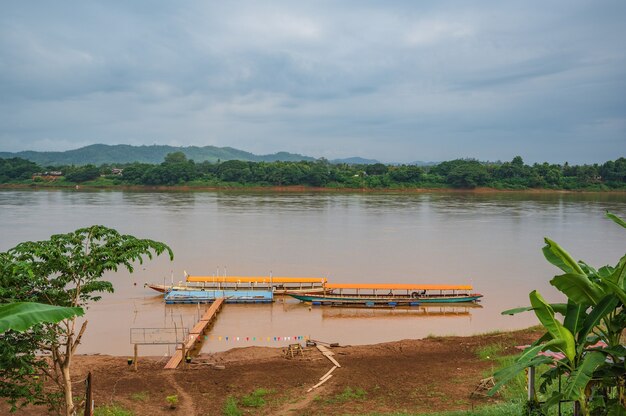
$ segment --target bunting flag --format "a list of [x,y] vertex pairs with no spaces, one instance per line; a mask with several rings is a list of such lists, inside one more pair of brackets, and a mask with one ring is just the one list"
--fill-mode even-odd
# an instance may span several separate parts
[[249,342],[263,341],[268,342],[300,341],[309,339],[309,337],[301,335],[287,336],[241,336],[205,335],[204,340],[214,341]]

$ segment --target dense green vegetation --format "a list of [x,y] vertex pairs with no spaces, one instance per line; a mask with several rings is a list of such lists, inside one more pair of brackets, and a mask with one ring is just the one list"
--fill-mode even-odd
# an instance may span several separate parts
[[[599,190],[626,189],[626,157],[600,164],[587,165],[551,164],[547,163],[528,165],[518,156],[509,162],[485,163],[470,159],[458,159],[427,167],[411,165],[360,164],[333,164],[325,160],[288,162],[254,162],[235,160],[214,163],[206,162],[196,163],[181,152],[166,154],[163,162],[159,164],[134,163],[115,165],[89,165],[41,166],[20,158],[0,159],[0,183],[44,184],[50,182],[56,185],[84,184],[98,186],[132,185],[165,186],[181,185],[222,187],[271,186],[303,186],[354,189],[471,188],[488,187],[499,189],[532,189]],[[33,176],[50,171],[59,171],[63,173],[61,177]],[[124,169],[121,174],[114,169]]]
[[[624,364],[626,357],[626,347],[621,343],[626,322],[626,253],[615,266],[606,266],[596,269],[582,261],[576,261],[554,241],[546,238],[543,252],[546,259],[564,273],[553,278],[550,283],[567,297],[567,303],[548,304],[535,289],[529,295],[531,306],[504,311],[503,314],[513,314],[533,310],[546,333],[527,348],[513,364],[496,372],[497,382],[491,394],[508,381],[515,378],[529,367],[536,367],[540,376],[539,393],[545,393],[558,384],[558,390],[553,389],[544,401],[537,399],[529,402],[533,408],[549,409],[562,402],[574,403],[574,416],[606,416],[626,414],[626,371]],[[611,213],[606,213],[609,219],[626,228],[626,222]],[[541,354],[545,351],[559,352],[560,356]]]

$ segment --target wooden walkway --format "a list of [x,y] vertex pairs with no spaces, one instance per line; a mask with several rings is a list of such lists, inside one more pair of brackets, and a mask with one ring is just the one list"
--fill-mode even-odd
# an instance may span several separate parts
[[[224,298],[219,298],[214,301],[206,312],[190,332],[188,338],[184,344],[184,349],[187,354],[191,350],[198,344],[200,344],[202,340],[202,336],[204,332],[216,318],[218,314],[221,310],[224,303]],[[183,361],[183,349],[179,346],[174,354],[166,364],[165,369],[175,369]]]

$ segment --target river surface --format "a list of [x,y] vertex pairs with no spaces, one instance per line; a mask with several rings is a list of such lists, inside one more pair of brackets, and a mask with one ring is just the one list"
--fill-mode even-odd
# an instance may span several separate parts
[[[162,298],[143,286],[144,282],[182,281],[184,271],[197,275],[227,274],[236,275],[325,276],[332,282],[470,284],[485,297],[478,307],[421,307],[410,310],[371,310],[319,307],[311,308],[292,299],[280,299],[272,305],[226,305],[203,344],[203,353],[251,345],[280,346],[293,342],[293,337],[306,337],[345,344],[368,344],[434,335],[464,335],[527,327],[537,323],[533,313],[501,317],[501,310],[528,304],[528,292],[537,288],[549,301],[563,300],[548,282],[559,271],[544,260],[541,250],[545,236],[558,242],[575,257],[595,266],[615,264],[626,249],[626,231],[604,217],[605,209],[626,217],[626,194],[490,193],[383,193],[167,192],[4,190],[0,192],[0,252],[8,249],[23,241],[47,239],[52,234],[69,232],[86,225],[103,224],[123,233],[166,242],[176,253],[173,263],[163,256],[138,266],[131,276],[126,271],[106,274],[117,290],[89,307],[86,316],[90,323],[78,353],[131,354],[130,328],[192,327],[200,311],[193,305],[164,305]],[[140,354],[166,354],[168,346],[141,346]]]

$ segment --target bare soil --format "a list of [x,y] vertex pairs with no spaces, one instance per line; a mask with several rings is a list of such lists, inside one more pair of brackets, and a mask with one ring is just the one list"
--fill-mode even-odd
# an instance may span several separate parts
[[[244,414],[263,415],[310,415],[357,414],[397,412],[424,413],[447,410],[467,410],[496,399],[470,399],[470,394],[481,379],[490,374],[496,364],[493,360],[481,360],[476,353],[483,347],[494,344],[502,345],[505,353],[516,353],[515,346],[532,342],[542,334],[532,329],[464,337],[440,337],[363,346],[343,346],[332,348],[335,358],[341,365],[327,382],[311,392],[306,392],[334,365],[314,347],[307,347],[303,356],[286,359],[281,348],[248,347],[195,357],[189,366],[175,370],[164,370],[164,360],[140,356],[138,372],[127,364],[127,358],[101,355],[77,356],[73,366],[76,396],[82,396],[84,389],[83,381],[88,371],[92,371],[96,406],[116,404],[140,416],[169,415],[222,415],[228,397],[235,398]],[[264,398],[267,403],[259,407],[243,407],[241,399],[259,388],[270,391]],[[20,411],[17,415],[35,415],[48,414],[44,408],[29,407]],[[174,410],[169,407],[165,397],[177,394],[179,403]]]

